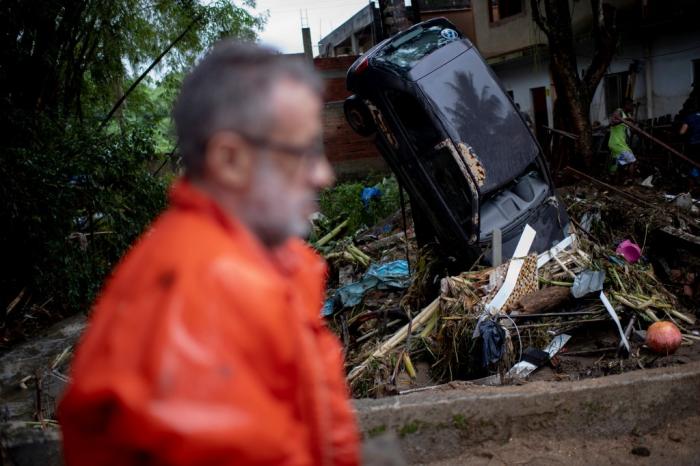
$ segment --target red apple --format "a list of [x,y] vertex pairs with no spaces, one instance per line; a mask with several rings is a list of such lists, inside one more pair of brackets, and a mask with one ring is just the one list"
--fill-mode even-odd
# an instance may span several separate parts
[[649,348],[657,353],[666,354],[671,354],[675,352],[681,344],[682,339],[681,332],[675,324],[669,321],[654,322],[647,330],[646,337],[646,343]]

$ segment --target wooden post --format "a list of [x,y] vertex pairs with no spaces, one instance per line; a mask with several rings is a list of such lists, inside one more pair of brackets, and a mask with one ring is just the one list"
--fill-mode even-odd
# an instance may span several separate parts
[[495,228],[492,233],[492,266],[496,267],[502,264],[502,233],[500,228]]
[[686,156],[675,149],[674,149],[665,143],[657,139],[634,124],[628,121],[624,120],[622,121],[626,126],[655,143],[659,145],[678,157],[684,160],[694,166],[700,169],[700,163],[697,162]]

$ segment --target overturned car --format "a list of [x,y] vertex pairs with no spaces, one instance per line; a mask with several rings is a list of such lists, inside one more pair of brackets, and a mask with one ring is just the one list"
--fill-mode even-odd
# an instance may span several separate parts
[[[544,252],[565,237],[568,222],[567,213],[556,197],[550,174],[539,145],[518,111],[474,46],[446,19],[438,18],[418,24],[382,42],[360,57],[347,72],[347,88],[354,94],[345,101],[345,115],[352,128],[361,135],[373,138],[381,153],[410,197],[418,239],[436,239],[446,253],[462,260],[473,261],[481,257],[491,244],[493,232],[498,229],[502,234],[503,257],[510,257],[526,224],[534,228],[537,233],[531,251]],[[489,262],[491,258],[487,253],[484,261]]]

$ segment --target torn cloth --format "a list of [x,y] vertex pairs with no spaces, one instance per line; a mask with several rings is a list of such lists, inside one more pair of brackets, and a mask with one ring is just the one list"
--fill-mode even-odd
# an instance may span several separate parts
[[478,323],[479,331],[483,341],[482,365],[486,368],[488,365],[497,363],[501,358],[505,350],[506,336],[505,331],[498,323],[493,320],[488,319]]

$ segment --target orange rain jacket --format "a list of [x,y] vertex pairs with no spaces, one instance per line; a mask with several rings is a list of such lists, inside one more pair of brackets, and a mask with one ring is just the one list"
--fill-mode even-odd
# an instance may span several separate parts
[[118,266],[96,304],[89,327],[78,348],[72,368],[72,379],[57,411],[63,431],[65,459],[68,466],[133,465],[209,465],[281,464],[356,465],[359,461],[359,439],[342,369],[341,347],[320,318],[325,272],[325,263],[299,240],[291,240],[272,254],[240,224],[229,217],[211,200],[183,179],[171,191],[171,207],[153,224]]

